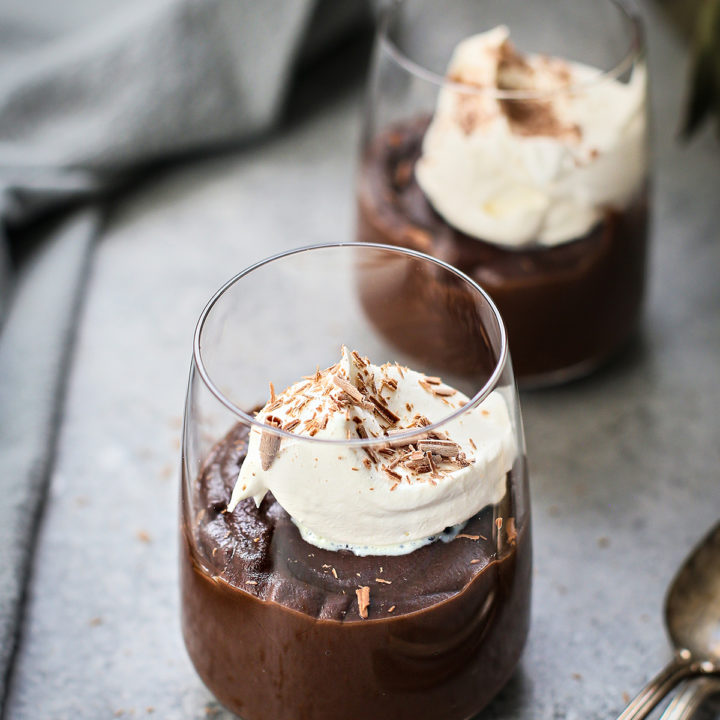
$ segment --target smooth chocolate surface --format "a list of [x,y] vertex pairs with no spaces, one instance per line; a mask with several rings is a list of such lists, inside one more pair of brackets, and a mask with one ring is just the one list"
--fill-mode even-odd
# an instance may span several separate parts
[[[337,717],[418,720],[441,717],[453,720],[468,718],[482,708],[508,679],[521,653],[528,627],[531,559],[529,521],[524,507],[516,506],[514,489],[526,483],[524,460],[518,461],[508,477],[509,490],[498,511],[488,508],[472,518],[462,532],[467,535],[447,543],[439,541],[403,556],[359,557],[347,551],[324,551],[305,542],[287,514],[269,494],[258,509],[251,500],[245,501],[231,514],[224,511],[246,449],[246,430],[238,425],[212,452],[202,473],[191,485],[193,496],[183,498],[185,513],[192,507],[195,517],[185,517],[181,542],[183,626],[188,651],[201,677],[222,703],[248,720],[324,720]],[[369,587],[368,619],[362,619],[356,590]]]
[[412,248],[436,256],[468,274],[488,292],[498,307],[507,328],[516,376],[530,381],[557,373],[575,374],[601,363],[626,341],[638,324],[644,292],[648,217],[646,188],[624,211],[607,210],[601,222],[582,238],[553,247],[504,248],[469,236],[453,228],[433,209],[414,178],[414,165],[419,156],[428,118],[423,117],[391,127],[370,142],[362,161],[358,189],[358,240]]

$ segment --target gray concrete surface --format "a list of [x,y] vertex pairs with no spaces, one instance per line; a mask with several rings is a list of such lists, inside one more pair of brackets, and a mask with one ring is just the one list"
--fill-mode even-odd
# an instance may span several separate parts
[[[203,687],[186,657],[179,631],[176,556],[176,530],[180,424],[194,323],[208,296],[230,275],[256,259],[299,244],[348,239],[352,233],[352,186],[362,93],[352,90],[277,139],[236,156],[201,163],[139,190],[120,205],[96,252],[71,374],[57,460],[40,537],[7,713],[8,720],[69,720],[153,716],[165,719],[228,717]],[[613,717],[633,693],[670,657],[662,622],[663,592],[688,549],[720,515],[720,232],[720,146],[708,131],[686,148],[674,142],[686,66],[680,44],[646,6],[652,69],[657,173],[652,281],[644,335],[622,359],[586,382],[522,396],[531,468],[535,538],[533,627],[527,649],[516,677],[482,716],[483,720],[538,719],[590,720]]]

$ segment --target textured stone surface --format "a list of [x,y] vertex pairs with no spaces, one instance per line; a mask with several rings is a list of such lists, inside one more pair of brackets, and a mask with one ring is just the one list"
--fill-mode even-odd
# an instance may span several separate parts
[[[235,157],[205,162],[142,189],[119,206],[96,254],[72,370],[56,465],[39,542],[22,640],[6,716],[11,720],[54,720],[153,715],[167,720],[227,716],[204,689],[187,659],[179,632],[176,580],[176,515],[180,422],[194,323],[207,298],[226,278],[252,261],[296,245],[351,237],[353,172],[362,94],[356,91],[319,111],[279,138]],[[556,390],[522,396],[531,466],[536,554],[533,625],[529,645],[515,678],[483,716],[484,720],[552,718],[578,720],[609,718],[671,655],[662,627],[663,591],[688,549],[720,515],[720,382],[719,212],[720,148],[708,132],[685,148],[674,141],[685,71],[684,58],[677,40],[649,13],[657,173],[652,281],[644,337],[622,359],[591,379]]]

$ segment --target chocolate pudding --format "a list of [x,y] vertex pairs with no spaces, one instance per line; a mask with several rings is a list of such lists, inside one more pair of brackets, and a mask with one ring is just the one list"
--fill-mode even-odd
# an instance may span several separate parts
[[184,478],[183,508],[194,507],[195,517],[183,517],[181,545],[182,622],[186,645],[199,675],[221,702],[246,720],[366,720],[437,720],[465,720],[479,711],[508,679],[518,661],[528,629],[531,558],[528,508],[518,504],[516,493],[526,492],[525,460],[519,456],[507,476],[505,496],[499,505],[487,507],[471,518],[453,541],[438,540],[404,555],[362,557],[347,551],[324,550],[304,541],[293,521],[269,492],[257,508],[252,499],[242,500],[231,514],[227,507],[247,451],[248,429],[240,424],[212,449],[198,478]]
[[[480,284],[495,301],[507,328],[516,376],[528,382],[557,373],[572,375],[585,373],[613,354],[629,337],[638,325],[644,292],[648,216],[646,188],[624,210],[606,210],[601,221],[582,238],[551,247],[505,248],[470,236],[451,226],[435,211],[416,181],[414,170],[430,118],[422,117],[395,125],[378,136],[368,146],[361,163],[358,194],[358,241],[405,246],[437,257],[465,272]],[[406,314],[393,320],[390,302],[383,302],[374,289],[375,305],[364,305],[372,321],[397,345],[412,352],[402,337]],[[404,295],[443,291],[422,280]]]

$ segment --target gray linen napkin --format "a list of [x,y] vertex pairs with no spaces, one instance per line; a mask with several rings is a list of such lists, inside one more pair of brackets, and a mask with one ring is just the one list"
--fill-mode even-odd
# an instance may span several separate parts
[[[270,129],[280,116],[292,80],[301,66],[367,24],[369,14],[364,0],[137,0],[118,3],[113,0],[27,0],[0,5],[0,229],[0,299],[0,716],[17,641],[22,600],[38,522],[52,461],[66,365],[87,262],[103,216],[99,200],[156,161],[244,141]],[[49,223],[39,224],[37,218],[59,208],[73,208]],[[32,252],[18,251],[18,244],[30,244],[29,235],[35,235]],[[13,266],[18,253],[25,258],[19,269]],[[11,261],[7,241],[15,243]]]

